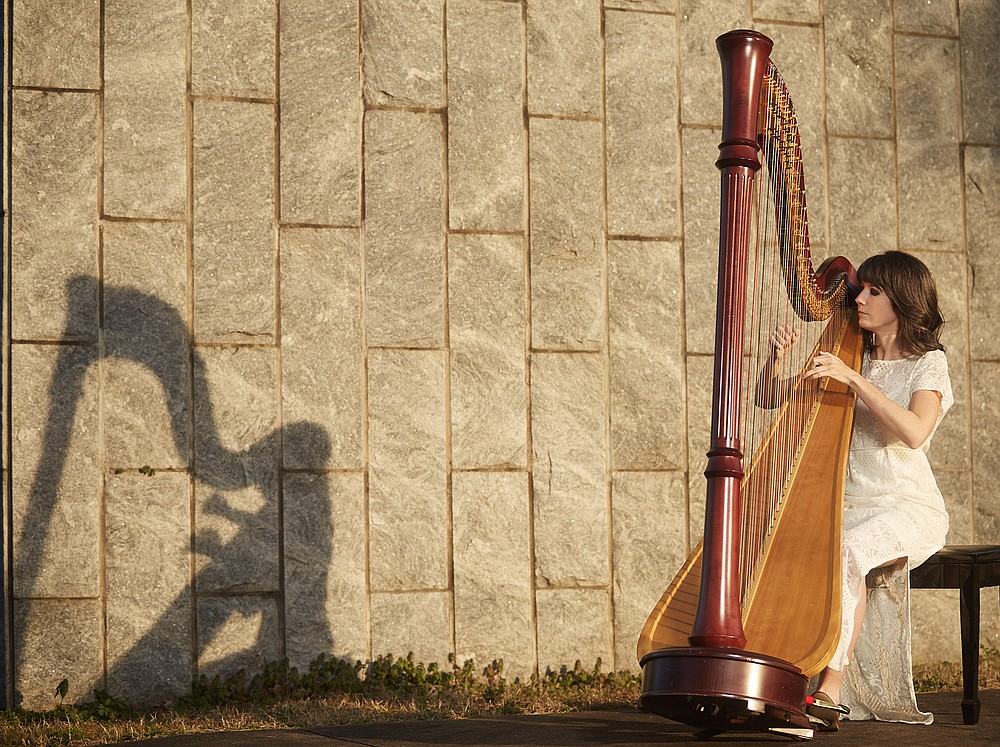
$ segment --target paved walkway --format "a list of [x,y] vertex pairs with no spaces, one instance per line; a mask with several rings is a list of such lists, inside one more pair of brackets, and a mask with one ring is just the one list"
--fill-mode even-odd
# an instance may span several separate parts
[[[631,710],[614,710],[551,715],[516,716],[485,719],[423,721],[318,727],[310,729],[215,733],[162,738],[126,743],[132,747],[324,747],[359,745],[367,747],[400,747],[490,745],[501,747],[567,747],[598,745],[609,747],[639,747],[681,744],[756,745],[790,743],[787,739],[766,734],[724,734],[706,743],[694,737],[690,728],[650,714]],[[838,733],[818,733],[812,742],[833,747],[873,747],[879,745],[893,745],[897,747],[958,747],[1000,744],[1000,691],[981,692],[982,710],[979,724],[970,727],[961,721],[961,693],[938,693],[918,696],[920,706],[935,713],[935,722],[929,726],[858,722],[846,722]]]

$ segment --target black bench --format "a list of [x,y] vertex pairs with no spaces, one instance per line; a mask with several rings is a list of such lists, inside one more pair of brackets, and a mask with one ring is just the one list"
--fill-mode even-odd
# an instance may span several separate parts
[[960,589],[960,606],[963,688],[962,710],[964,724],[975,724],[979,721],[980,703],[978,691],[980,640],[980,588],[1000,586],[1000,545],[957,545],[944,547],[920,566],[910,572],[910,588]]

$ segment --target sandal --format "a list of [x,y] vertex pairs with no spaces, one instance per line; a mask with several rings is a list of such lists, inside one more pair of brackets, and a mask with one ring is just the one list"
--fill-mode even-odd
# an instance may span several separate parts
[[835,731],[839,730],[840,717],[849,713],[850,709],[845,706],[834,703],[827,694],[821,691],[816,691],[813,695],[805,697],[805,710],[811,721],[816,724],[821,731]]

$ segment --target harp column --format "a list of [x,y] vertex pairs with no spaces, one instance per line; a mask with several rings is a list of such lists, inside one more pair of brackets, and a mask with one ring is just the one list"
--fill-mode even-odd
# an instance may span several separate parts
[[723,130],[717,167],[721,170],[721,210],[714,388],[710,448],[708,452],[705,538],[699,608],[689,640],[692,646],[743,648],[746,643],[742,622],[739,576],[742,457],[738,433],[741,404],[739,400],[740,382],[742,378],[747,265],[749,250],[755,173],[759,170],[757,134],[761,84],[772,46],[771,40],[756,32],[746,30],[728,33],[717,40],[723,74]]

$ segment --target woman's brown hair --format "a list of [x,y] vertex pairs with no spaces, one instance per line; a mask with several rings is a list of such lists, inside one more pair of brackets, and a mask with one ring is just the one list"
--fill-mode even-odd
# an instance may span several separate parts
[[[860,281],[876,287],[888,296],[899,319],[899,345],[901,350],[910,355],[919,355],[932,350],[945,350],[939,339],[944,320],[939,309],[935,282],[928,268],[922,261],[907,253],[894,250],[870,257],[858,267],[857,276]],[[863,330],[866,349],[873,350],[875,345],[874,336],[870,331]]]

